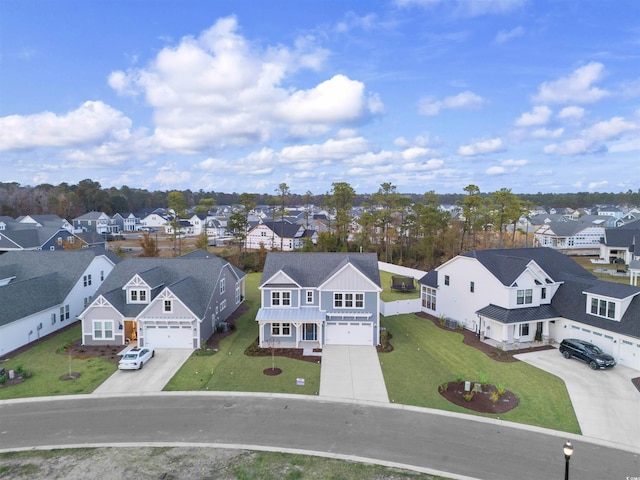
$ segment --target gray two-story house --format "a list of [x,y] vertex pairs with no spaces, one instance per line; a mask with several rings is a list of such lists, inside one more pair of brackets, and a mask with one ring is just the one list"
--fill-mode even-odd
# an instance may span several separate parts
[[377,258],[375,254],[333,253],[268,253],[259,289],[261,294],[261,306],[256,317],[259,327],[259,343],[260,347],[297,348],[321,348],[326,344],[353,345],[379,345],[380,327],[379,302],[381,289]]

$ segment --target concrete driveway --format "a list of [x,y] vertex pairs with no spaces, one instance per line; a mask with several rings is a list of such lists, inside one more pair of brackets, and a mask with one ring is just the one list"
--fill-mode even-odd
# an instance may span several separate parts
[[118,370],[97,388],[96,388],[92,394],[134,393],[151,392],[160,392],[168,382],[184,363],[189,358],[194,351],[190,349],[156,349],[154,358],[144,365],[141,370]]
[[329,397],[342,399],[375,401],[388,403],[389,400],[376,349],[372,346],[358,346],[324,345],[322,352],[320,387],[319,395]]
[[640,393],[631,382],[632,378],[640,376],[640,372],[618,365],[611,369],[593,371],[582,361],[575,359],[565,360],[556,349],[515,355],[518,359],[557,376],[564,381],[569,394],[583,435],[640,448]]

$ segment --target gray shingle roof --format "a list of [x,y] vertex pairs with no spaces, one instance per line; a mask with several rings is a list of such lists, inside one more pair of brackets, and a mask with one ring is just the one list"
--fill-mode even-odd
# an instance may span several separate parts
[[501,322],[506,324],[515,323],[541,321],[541,320],[557,318],[558,314],[553,306],[548,304],[535,307],[512,309],[508,309],[491,304],[477,311],[476,313]]
[[16,278],[6,285],[0,288],[0,303],[2,310],[0,317],[0,325],[5,325],[25,317],[56,306],[62,303],[95,257],[102,255],[107,256],[113,263],[117,263],[119,259],[103,249],[94,248],[71,251],[12,251],[0,255],[0,269],[4,272],[13,272]]
[[538,248],[504,249],[486,250],[476,250],[468,252],[461,256],[475,258],[505,286],[511,286],[532,259],[555,281],[561,281],[568,275],[593,279],[597,278],[566,255],[548,247],[540,247]]
[[[120,313],[129,318],[136,317],[147,305],[126,304],[126,292],[121,288],[137,275],[144,279],[153,289],[151,293],[151,300],[166,287],[170,288],[173,293],[179,297],[192,312],[202,319],[206,312],[207,303],[213,294],[221,271],[229,263],[224,260],[213,255],[206,257],[196,255],[174,258],[132,258],[124,260],[117,265],[96,293],[95,299],[101,295],[113,305]],[[237,269],[232,270],[238,274]]]
[[377,256],[373,253],[311,253],[297,252],[293,253],[272,252],[267,255],[261,281],[261,286],[277,273],[283,271],[302,287],[317,287],[327,280],[341,268],[349,263],[360,271],[377,286],[381,288]]

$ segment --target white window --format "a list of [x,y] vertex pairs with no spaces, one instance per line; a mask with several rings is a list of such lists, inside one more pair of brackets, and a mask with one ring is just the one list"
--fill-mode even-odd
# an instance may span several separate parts
[[91,275],[87,275],[83,276],[83,284],[85,287],[90,286],[92,282],[91,279]]
[[112,340],[114,337],[113,321],[109,320],[97,320],[93,322],[93,333],[94,339]]
[[272,306],[291,306],[291,291],[273,291],[271,296],[272,300]]
[[334,308],[364,308],[364,293],[356,293],[348,292],[340,293],[336,292],[334,295]]
[[517,303],[518,305],[527,304],[531,304],[532,302],[533,295],[532,293],[532,289],[524,289],[520,290],[517,290]]
[[520,324],[519,327],[520,336],[522,337],[525,336],[525,337],[529,335],[529,324],[527,323],[523,324]]
[[290,336],[291,332],[291,327],[290,323],[273,323],[272,325],[271,332],[272,336]]
[[147,303],[147,293],[146,289],[131,289],[129,292],[129,302],[132,303]]
[[223,299],[220,303],[220,311],[223,311],[226,307],[226,299]]
[[423,293],[422,306],[430,310],[436,311],[436,289],[428,287],[426,289]]
[[51,315],[51,323],[53,326],[56,322],[56,315],[57,314],[53,313]]
[[306,303],[308,304],[312,304],[314,301],[314,294],[313,290],[307,290],[306,297]]
[[591,306],[590,313],[594,315],[607,318],[614,319],[616,318],[616,307],[615,302],[604,299],[592,297],[591,300]]
[[225,279],[223,276],[220,281],[220,294],[224,294],[225,292]]
[[60,310],[60,320],[63,321],[66,319],[69,319],[70,316],[69,305],[64,306],[60,307],[59,312]]
[[235,288],[235,303],[238,304],[240,303],[241,299],[241,295],[240,284],[238,283],[236,283]]

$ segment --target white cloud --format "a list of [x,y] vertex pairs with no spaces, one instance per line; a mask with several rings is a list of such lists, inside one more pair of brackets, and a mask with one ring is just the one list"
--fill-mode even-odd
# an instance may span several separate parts
[[465,91],[453,96],[446,97],[444,100],[435,100],[429,97],[421,99],[419,103],[419,113],[422,115],[432,116],[437,115],[444,109],[456,109],[477,110],[488,104],[488,101],[482,97],[470,91]]
[[430,154],[432,150],[422,147],[411,147],[404,150],[401,154],[402,159],[412,161],[421,158]]
[[525,0],[457,0],[453,2],[449,0],[395,0],[396,5],[403,7],[424,7],[422,8],[432,7],[441,4],[446,6],[455,5],[455,12],[461,15],[470,16],[477,16],[487,14],[500,14],[509,12],[524,5]]
[[564,128],[559,128],[552,130],[544,128],[534,129],[530,134],[531,138],[540,139],[546,139],[557,138],[561,137],[564,132]]
[[577,106],[566,106],[558,113],[557,117],[563,119],[580,119],[584,117],[585,112],[584,108]]
[[597,141],[603,141],[615,138],[626,132],[635,131],[640,128],[637,124],[625,120],[621,117],[614,117],[607,121],[602,121],[592,126],[583,133],[584,137]]
[[506,173],[507,171],[504,167],[500,166],[492,166],[487,169],[485,173],[488,175],[501,175]]
[[552,115],[552,111],[549,107],[542,105],[544,106],[535,106],[532,112],[525,112],[516,120],[515,125],[518,126],[523,127],[539,125],[543,125],[547,123]]
[[594,182],[590,182],[588,185],[588,189],[591,190],[595,190],[600,189],[607,186],[609,182],[605,180],[604,181]]
[[130,136],[131,120],[125,116],[119,111],[100,101],[87,101],[78,108],[63,115],[47,112],[24,116],[14,115],[0,118],[0,150],[9,150],[39,147],[71,147],[84,144],[108,141],[126,141]]
[[366,91],[363,83],[339,74],[307,89],[297,89],[286,85],[287,79],[300,70],[319,70],[329,54],[326,50],[317,46],[314,37],[308,35],[298,38],[291,47],[279,45],[265,48],[252,44],[237,32],[238,26],[235,16],[221,19],[197,37],[183,37],[178,44],[163,48],[149,65],[143,68],[112,72],[108,84],[119,94],[144,94],[148,104],[154,109],[155,135],[158,143],[164,150],[191,153],[237,145],[246,145],[267,141],[280,132],[299,138],[324,134],[336,126],[361,123],[384,110],[384,106],[378,96]]
[[505,30],[500,31],[496,36],[495,41],[500,44],[505,43],[514,38],[520,37],[520,36],[524,35],[525,31],[523,27],[519,26],[507,31]]
[[459,147],[458,152],[460,155],[467,156],[473,156],[496,152],[504,150],[504,145],[502,140],[498,138],[477,142],[472,144],[466,145]]
[[640,131],[640,124],[628,121],[621,117],[614,117],[609,120],[599,122],[588,128],[581,131],[579,138],[574,138],[558,144],[551,144],[544,147],[544,153],[555,155],[576,155],[590,153],[600,153],[609,150],[603,143],[615,139],[624,138],[626,133]]
[[501,162],[500,163],[502,166],[507,167],[518,167],[528,165],[529,161],[525,159],[514,160],[516,159],[509,159]]
[[600,63],[596,62],[592,62],[577,69],[569,75],[550,82],[544,82],[539,88],[538,92],[533,98],[534,102],[539,103],[593,103],[611,94],[607,91],[592,85],[602,79],[604,72],[604,66]]

